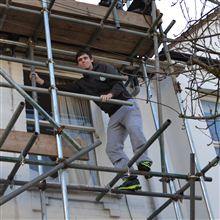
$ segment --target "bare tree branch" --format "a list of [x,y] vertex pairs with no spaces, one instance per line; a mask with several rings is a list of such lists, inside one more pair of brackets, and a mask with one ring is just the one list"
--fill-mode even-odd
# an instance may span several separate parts
[[187,119],[202,120],[209,120],[218,119],[216,118],[220,117],[220,114],[209,116],[204,116],[200,115],[196,116],[192,115],[193,116],[184,115],[180,114],[179,117],[182,118]]
[[213,75],[219,79],[220,79],[220,67],[219,65],[216,67],[211,66],[204,63],[198,59],[196,58],[192,58],[192,60],[190,61],[192,64],[196,64],[203,68],[204,69],[208,72],[212,73]]

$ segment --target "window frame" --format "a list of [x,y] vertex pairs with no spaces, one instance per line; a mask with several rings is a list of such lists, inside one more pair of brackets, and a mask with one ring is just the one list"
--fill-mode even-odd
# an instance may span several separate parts
[[[88,100],[88,105],[90,118],[91,128],[90,126],[84,126],[89,128],[87,129],[90,131],[84,131],[91,134],[91,141],[94,142],[94,135],[95,129],[93,126],[93,117],[91,109],[91,102],[92,101]],[[58,74],[56,74],[58,79],[62,79],[66,80],[68,79],[75,80],[81,77],[78,76],[76,78],[76,75],[72,73],[70,78],[70,73],[63,73],[65,74],[60,73]],[[95,149],[93,152],[89,152],[88,154],[88,158],[89,158],[87,161],[88,164],[97,165],[97,161]],[[99,175],[97,171],[87,171],[90,172],[91,178],[93,182],[94,185],[100,185],[100,180]],[[44,74],[47,79],[49,80],[49,75],[48,71],[40,70],[37,71],[39,74],[39,75]],[[30,69],[28,68],[24,68],[23,70],[23,74],[25,77],[25,74],[29,76]],[[77,129],[74,128],[74,124],[73,126],[70,125],[68,129],[73,130],[73,131]],[[43,123],[39,126],[47,127],[49,128],[52,126],[42,125],[45,123]],[[28,119],[26,114],[27,131],[28,129]],[[44,173],[48,171],[48,167],[45,167]],[[47,133],[45,134],[52,135],[55,133],[53,132],[49,133]],[[24,76],[24,85],[27,85],[25,78]],[[47,123],[47,120],[42,120],[38,122],[45,122]],[[37,166],[33,169],[36,170]],[[83,125],[79,127],[84,127]],[[62,141],[64,145],[65,142]],[[52,112],[50,115],[52,116]],[[75,125],[76,127],[79,125]],[[52,105],[51,108],[49,109],[52,109]],[[49,94],[48,94],[49,96],[51,95]],[[89,130],[90,128],[92,129],[90,130]],[[34,129],[34,124],[33,127]],[[83,133],[83,128],[82,131]]]
[[[205,116],[207,116],[205,110],[205,106],[204,106],[205,104],[203,103],[214,103],[215,105],[216,101],[213,97],[207,96],[209,97],[205,97],[201,99],[200,104],[201,102],[201,106],[202,114]],[[217,141],[213,139],[213,136],[216,136],[216,134],[212,134],[212,130],[209,128],[211,127],[207,128],[209,129],[211,139],[212,139],[213,144],[214,148],[215,146],[216,152],[220,150],[217,149],[220,148],[220,134],[219,137],[219,142],[217,139]],[[220,101],[219,100],[218,105],[219,107],[218,107],[220,111]],[[208,120],[207,120],[204,122],[208,125],[206,126],[209,126],[208,122]],[[217,119],[220,120],[220,117]],[[219,125],[220,127],[220,123],[219,121]]]

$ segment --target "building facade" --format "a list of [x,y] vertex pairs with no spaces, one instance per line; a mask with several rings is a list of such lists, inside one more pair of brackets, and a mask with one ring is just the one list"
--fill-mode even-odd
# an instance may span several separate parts
[[[192,213],[192,200],[190,196],[190,185],[184,191],[179,191],[190,181],[176,177],[163,178],[159,175],[146,180],[141,174],[140,178],[143,194],[129,195],[110,193],[106,194],[100,201],[96,201],[101,189],[108,186],[109,182],[115,177],[115,172],[101,172],[101,167],[113,167],[105,154],[106,131],[109,118],[91,101],[58,95],[58,101],[61,123],[66,126],[66,132],[84,148],[99,138],[103,143],[79,160],[74,161],[72,168],[64,169],[63,173],[68,187],[68,211],[71,219],[147,219],[189,219]],[[31,106],[18,91],[10,87],[4,77],[0,76],[1,84],[0,91],[0,128],[3,133],[17,108],[20,102],[25,102],[25,107],[17,119],[8,137],[2,146],[0,166],[1,174],[1,219],[65,219],[65,207],[59,176],[56,172],[46,178],[46,182],[33,184],[17,196],[7,200],[7,195],[11,195],[22,186],[30,183],[42,174],[50,170],[51,166],[37,166],[32,161],[42,161],[55,164],[59,163],[56,156],[56,145],[54,131],[42,114],[39,115],[40,134],[27,157],[29,161],[19,156],[22,152],[30,137],[30,133],[35,132],[34,121],[34,110]],[[169,119],[172,123],[163,133],[162,137],[149,146],[148,152],[153,161],[152,171],[161,173],[162,162],[161,157],[161,146],[163,144],[166,173],[186,175],[193,178],[191,174],[190,154],[195,153],[196,172],[198,173],[219,155],[219,122],[202,132],[197,127],[207,127],[207,121],[190,120],[179,117],[184,111],[184,102],[191,102],[190,96],[185,96],[189,81],[185,73],[188,69],[182,61],[178,73],[172,75],[166,74],[168,64],[160,63],[163,71],[158,82],[154,74],[154,68],[150,59],[145,66],[149,77],[149,84],[143,76],[139,75],[140,92],[135,98],[139,105],[142,113],[144,133],[148,141],[164,122]],[[1,70],[22,87],[31,85],[29,77],[33,67],[45,80],[49,80],[49,72],[45,66],[36,66],[25,63],[27,46],[24,50],[24,40],[29,35],[30,27],[23,30],[24,37],[16,22],[16,35],[20,36],[14,54],[5,56],[5,51],[13,52],[14,48],[10,46],[8,38],[6,46],[8,50],[3,47],[0,64]],[[140,37],[146,37],[141,25],[137,28],[134,21],[126,35],[123,29],[116,36],[111,35],[116,44],[115,51],[111,50],[113,44],[104,44],[107,36],[110,32],[104,32],[93,47],[97,60],[108,61],[117,66],[122,65],[129,66],[125,72],[130,72],[130,65],[134,70],[138,62],[132,66],[122,54],[128,54],[135,48],[140,39],[133,36],[129,36],[135,28]],[[220,219],[219,208],[220,204],[219,195],[219,165],[209,168],[205,176],[213,178],[211,182],[205,181],[202,176],[199,181],[195,181],[195,219]],[[70,66],[74,55],[69,48],[74,47],[74,50],[79,48],[74,38],[67,43],[65,37],[68,31],[74,32],[74,25],[65,23],[66,27],[61,34],[57,32],[58,28],[63,28],[55,17],[52,29],[53,42],[55,46],[55,64],[56,83],[64,84],[68,81],[81,77],[78,73],[58,65],[65,65]],[[201,115],[209,114],[216,100],[208,96],[199,100],[202,108],[198,108],[196,114]],[[50,116],[54,116],[49,94],[45,92],[38,95],[38,102]],[[78,22],[79,13],[74,19],[66,7],[60,13],[56,13],[62,8],[57,3],[54,10],[55,15],[63,15],[71,17],[71,22]],[[20,167],[12,181],[6,181],[14,166],[15,158],[20,158]],[[35,57],[38,62],[45,60],[45,52],[37,43]],[[148,42],[146,50],[139,48],[139,53],[153,53],[152,39],[148,40],[140,38]],[[203,86],[203,91],[216,90],[215,83],[211,81]],[[81,36],[82,42],[88,42],[88,35],[96,29],[88,29],[84,36],[77,35],[78,41]],[[129,138],[125,143],[125,150],[129,157],[133,156]],[[63,147],[67,149],[64,153],[68,158],[73,152],[68,150],[70,145],[63,139]],[[14,33],[11,27],[3,26],[1,33],[2,39],[6,31]],[[81,3],[67,3],[74,7],[81,7],[85,10],[88,5]],[[105,25],[111,30],[112,19]],[[182,92],[177,91],[178,81],[181,85]],[[13,1],[14,7],[18,7],[21,2]],[[98,167],[98,171],[84,168]],[[120,18],[125,20],[123,13],[119,12]],[[13,56],[24,60],[12,60]],[[30,26],[37,21],[32,18]],[[126,17],[135,18],[132,13]],[[23,5],[26,10],[31,9],[30,4],[27,8]],[[173,195],[181,195],[186,197],[175,197]],[[131,40],[130,45],[126,44],[127,40]],[[162,91],[158,94],[158,85]],[[210,145],[210,136],[214,141]],[[62,49],[63,56],[58,53]],[[158,110],[158,102],[162,103]],[[216,109],[219,113],[219,103]],[[7,22],[14,23],[8,18]],[[25,14],[27,20],[30,15]],[[186,52],[179,49],[179,53]],[[2,191],[6,184],[6,191]],[[39,8],[38,4],[32,7]],[[124,39],[123,44],[120,39]],[[166,209],[163,204],[167,204]],[[76,24],[75,28],[79,28]]]

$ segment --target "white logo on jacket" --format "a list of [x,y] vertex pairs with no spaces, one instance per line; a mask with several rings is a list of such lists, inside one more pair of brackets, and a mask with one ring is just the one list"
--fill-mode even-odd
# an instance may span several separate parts
[[105,81],[107,79],[105,77],[101,76],[99,77],[100,81]]

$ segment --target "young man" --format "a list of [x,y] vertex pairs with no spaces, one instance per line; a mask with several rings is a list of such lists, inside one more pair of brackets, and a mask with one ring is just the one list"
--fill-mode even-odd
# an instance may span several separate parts
[[[129,134],[134,153],[143,146],[146,142],[142,129],[142,123],[141,114],[138,106],[126,89],[123,83],[119,80],[96,76],[85,75],[80,79],[79,79],[74,82],[58,88],[66,91],[85,94],[89,95],[98,96],[101,98],[101,102],[95,102],[104,112],[108,114],[110,118],[107,130],[107,141],[106,152],[113,165],[118,168],[126,168],[129,160],[127,156],[124,152],[124,141]],[[112,74],[119,75],[119,73],[111,64],[95,63],[93,62],[93,58],[90,52],[81,50],[76,54],[76,61],[79,67],[86,70],[90,70]],[[137,190],[142,188],[136,175],[129,176],[125,175],[123,179],[124,183],[117,188],[121,190]],[[137,165],[139,170],[150,171],[152,163],[146,152],[137,160]],[[111,99],[127,100],[133,102],[133,106],[119,105],[111,104],[105,102]],[[49,83],[41,79],[36,73],[36,82],[41,85],[45,85],[49,86]]]

